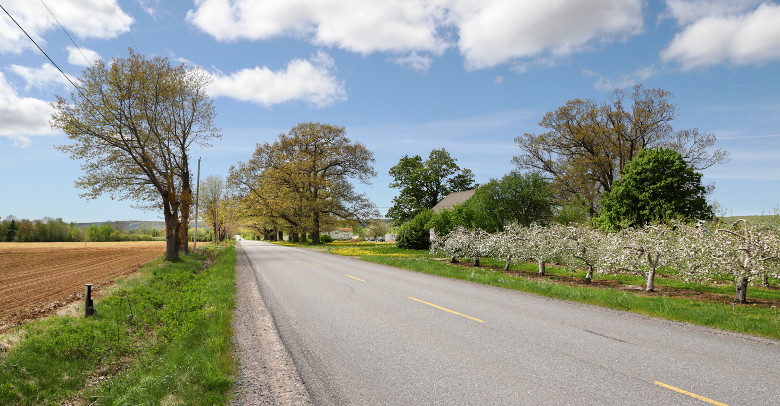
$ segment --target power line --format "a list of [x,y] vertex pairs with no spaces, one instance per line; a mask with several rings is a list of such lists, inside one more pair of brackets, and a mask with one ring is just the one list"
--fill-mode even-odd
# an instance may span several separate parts
[[77,91],[82,98],[87,101],[104,120],[109,121],[102,112],[83,92],[80,87],[75,84],[70,78],[53,60],[40,46],[5,8],[1,3],[0,7],[28,38],[51,63],[66,79]]
[[68,37],[84,58],[86,62],[90,65],[92,65],[93,61],[90,61],[85,55],[81,49],[68,32],[53,13],[43,0],[40,0],[41,2],[61,28],[62,30]]
[[17,21],[5,8],[1,3],[0,7],[11,19],[30,40],[39,50],[58,70],[77,90],[81,94],[83,98],[84,96],[80,89],[70,78],[53,60],[37,43]]
[[122,23],[128,35],[128,36],[133,44],[134,49],[139,52],[139,48],[138,48],[130,31],[129,28],[122,17],[122,13],[121,10],[118,5],[118,0],[117,1],[111,0],[111,2],[117,12],[117,15],[119,19]]

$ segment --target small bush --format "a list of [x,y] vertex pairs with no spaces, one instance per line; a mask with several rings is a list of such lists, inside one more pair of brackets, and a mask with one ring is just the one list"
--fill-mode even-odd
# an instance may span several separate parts
[[326,234],[322,234],[321,236],[320,234],[320,242],[323,243],[330,243],[334,241],[333,239],[330,235]]

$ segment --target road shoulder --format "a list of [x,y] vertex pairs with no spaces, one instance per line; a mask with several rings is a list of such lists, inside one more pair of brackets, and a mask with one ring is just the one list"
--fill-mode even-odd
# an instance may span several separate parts
[[236,245],[236,305],[233,318],[234,342],[238,364],[238,372],[236,380],[235,397],[230,404],[234,405],[312,405],[310,397],[290,356],[280,338],[272,318],[261,296],[257,279],[245,252],[240,243]]

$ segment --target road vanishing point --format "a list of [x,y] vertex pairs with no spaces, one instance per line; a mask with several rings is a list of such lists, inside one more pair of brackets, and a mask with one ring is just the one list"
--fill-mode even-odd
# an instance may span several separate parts
[[264,302],[314,405],[780,405],[780,341],[758,338],[519,292],[419,273],[310,250],[252,241],[240,241],[238,254],[247,256]]

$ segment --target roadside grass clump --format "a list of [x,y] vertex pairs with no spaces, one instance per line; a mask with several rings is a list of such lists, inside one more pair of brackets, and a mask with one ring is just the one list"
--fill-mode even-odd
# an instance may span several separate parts
[[[434,259],[427,251],[405,250],[403,257],[387,255],[382,247],[370,248],[373,253],[358,256],[361,260],[441,276],[527,292],[558,299],[590,304],[657,317],[707,326],[724,330],[780,339],[780,310],[773,308],[719,303],[691,298],[668,297],[610,288],[569,285],[555,282],[556,277],[565,276],[582,278],[586,271],[556,266],[547,266],[547,278],[526,278],[509,275],[498,270],[482,267],[466,267],[452,265],[444,261]],[[657,281],[657,285],[702,292],[719,293],[729,295],[733,293],[733,287],[689,282],[661,276]],[[603,275],[595,274],[594,279],[612,279],[622,284],[643,285],[642,277],[634,275]],[[780,299],[780,291],[754,288],[751,294],[755,298]],[[536,271],[536,263],[513,263],[512,270]],[[504,265],[502,261],[487,259],[482,264],[497,267]],[[335,255],[339,250],[331,250]],[[369,248],[361,246],[364,251]]]
[[223,404],[227,402],[235,368],[231,353],[231,317],[233,308],[235,257],[234,247],[207,246],[203,251],[182,257],[181,261],[172,263],[157,261],[139,271],[143,277],[126,280],[117,290],[95,303],[97,314],[93,318],[53,317],[25,326],[18,333],[22,339],[6,353],[0,356],[0,404],[57,404],[67,400],[93,404],[177,404],[200,405]]

